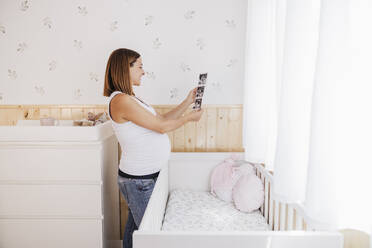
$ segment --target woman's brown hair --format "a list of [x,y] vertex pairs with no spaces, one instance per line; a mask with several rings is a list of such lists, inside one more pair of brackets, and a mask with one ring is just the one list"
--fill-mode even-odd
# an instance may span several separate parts
[[133,65],[140,56],[140,54],[132,50],[124,48],[119,48],[121,49],[114,50],[111,54],[109,58],[107,63],[105,77],[103,95],[109,97],[113,91],[120,91],[127,94],[131,95],[135,95],[133,91],[132,85],[130,81],[130,77],[129,68],[133,66]]

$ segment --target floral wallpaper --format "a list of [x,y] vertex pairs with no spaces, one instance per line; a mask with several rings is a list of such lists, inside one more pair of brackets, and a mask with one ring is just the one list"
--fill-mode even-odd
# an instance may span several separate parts
[[247,0],[190,0],[184,1],[160,0],[156,1],[146,0],[69,0],[65,1],[49,0],[0,0],[0,104],[104,104],[108,99],[102,95],[105,68],[108,57],[113,50],[123,47],[135,50],[141,54],[145,72],[141,85],[134,88],[136,94],[150,104],[176,104],[183,100],[191,89],[197,86],[199,73],[209,72],[203,104],[243,104],[245,29]]

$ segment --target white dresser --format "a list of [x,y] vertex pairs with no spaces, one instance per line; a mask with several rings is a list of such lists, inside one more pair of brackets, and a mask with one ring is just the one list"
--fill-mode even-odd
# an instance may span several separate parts
[[97,126],[88,127],[72,126],[72,121],[61,121],[60,126],[39,126],[39,121],[18,121],[17,126],[0,126],[0,248],[97,248],[121,247],[120,235],[119,192],[117,183],[118,159],[118,144],[109,121]]

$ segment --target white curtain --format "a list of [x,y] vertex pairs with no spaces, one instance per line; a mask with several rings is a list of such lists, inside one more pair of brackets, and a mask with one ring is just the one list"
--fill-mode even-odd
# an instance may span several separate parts
[[275,112],[277,97],[275,63],[275,24],[273,12],[275,10],[274,6],[275,0],[258,0],[254,1],[248,1],[247,20],[247,31],[246,60],[245,81],[244,88],[243,139],[243,145],[245,149],[245,159],[252,162],[265,162],[269,168],[272,164],[268,155],[270,147],[272,143],[270,138],[275,129]]
[[[317,50],[318,33],[320,0],[314,1],[287,0],[284,41],[283,45],[284,49],[281,71],[281,92],[280,96],[277,141],[276,153],[274,167],[277,180],[274,181],[274,197],[280,197],[282,201],[291,202],[305,199],[306,173],[308,159],[310,126],[310,114],[315,65]],[[291,190],[294,186],[297,190]],[[284,15],[279,12],[279,16]]]
[[326,0],[322,2],[321,15],[320,35],[312,115],[310,155],[306,202],[306,210],[309,216],[316,220],[330,224],[332,228],[353,228],[370,232],[372,227],[371,183],[372,122],[371,112],[372,108],[371,86],[372,82],[372,33],[371,29],[372,21],[372,6],[371,1]]
[[372,103],[372,27],[372,0],[248,0],[248,6],[245,91],[243,140],[247,160],[269,163],[269,168],[274,168],[274,197],[286,202],[304,202],[307,215],[317,222],[326,224],[327,229],[354,228],[368,232],[372,230],[372,209],[370,193],[372,186],[371,170],[372,162],[372,119],[371,115]]

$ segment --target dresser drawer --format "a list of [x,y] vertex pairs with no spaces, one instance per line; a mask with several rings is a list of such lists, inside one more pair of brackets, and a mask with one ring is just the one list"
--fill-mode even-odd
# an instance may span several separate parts
[[93,147],[89,148],[74,147],[68,148],[50,148],[46,147],[42,148],[34,148],[30,147],[24,148],[21,147],[9,148],[0,147],[0,181],[5,180],[76,180],[101,181],[101,166],[102,162],[101,149]]
[[27,247],[34,248],[86,248],[102,248],[102,220],[86,219],[5,219],[0,219],[0,247],[13,248]]
[[89,217],[102,217],[101,189],[101,185],[26,185],[18,184],[8,185],[0,184],[0,218],[4,217],[23,216],[66,216]]

